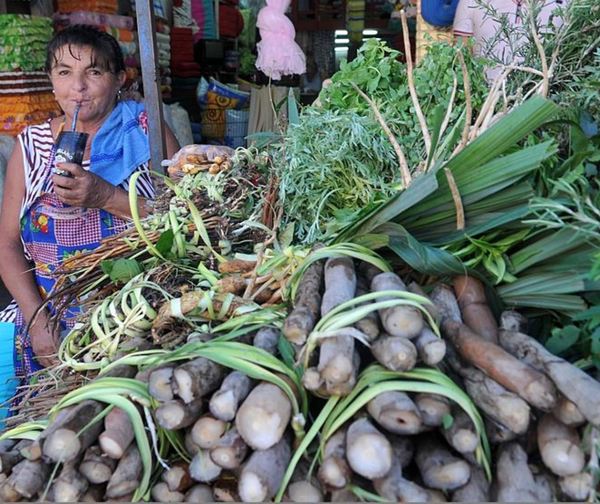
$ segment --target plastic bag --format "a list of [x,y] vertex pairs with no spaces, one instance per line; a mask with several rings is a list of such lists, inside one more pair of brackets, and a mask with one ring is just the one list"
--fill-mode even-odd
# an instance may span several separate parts
[[[210,171],[211,175],[230,168],[229,159],[233,156],[235,152],[232,148],[222,145],[191,144],[180,149],[171,159],[162,161],[161,165],[167,167],[167,171],[170,177],[177,179],[187,173],[196,173],[199,171],[210,170],[212,164],[217,164],[216,172]],[[223,162],[226,161],[226,166]]]
[[283,75],[304,74],[306,70],[306,62],[304,53],[294,39],[296,34],[295,29],[291,21],[285,14],[290,4],[290,0],[266,0],[266,6],[261,9],[257,18],[257,26],[260,30],[261,40],[257,45],[258,55],[256,67],[272,79],[279,80]]
[[191,125],[187,111],[178,103],[172,103],[174,104],[164,106],[165,118],[166,121],[181,146],[189,145],[194,143]]

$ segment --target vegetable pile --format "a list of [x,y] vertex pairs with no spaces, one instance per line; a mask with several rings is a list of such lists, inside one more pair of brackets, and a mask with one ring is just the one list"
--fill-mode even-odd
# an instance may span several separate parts
[[291,501],[592,501],[598,499],[600,428],[600,238],[597,172],[600,155],[596,98],[599,10],[590,0],[573,0],[565,13],[565,22],[540,41],[534,24],[524,25],[534,43],[523,54],[523,67],[506,69],[488,88],[482,80],[485,62],[474,60],[467,48],[435,45],[421,65],[397,63],[397,54],[375,40],[365,45],[357,59],[344,65],[315,105],[297,113],[290,98],[288,130],[265,147],[192,157],[196,147],[187,147],[169,163],[179,180],[163,180],[167,188],[154,214],[92,252],[67,260],[58,271],[60,288],[50,298],[60,309],[83,304],[82,316],[60,347],[61,366],[40,372],[37,383],[20,390],[21,402],[0,438],[0,499],[10,500]]

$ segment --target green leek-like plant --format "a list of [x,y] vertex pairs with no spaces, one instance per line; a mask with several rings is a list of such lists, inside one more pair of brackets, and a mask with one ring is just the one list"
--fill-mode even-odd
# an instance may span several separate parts
[[[280,387],[286,394],[290,400],[294,415],[292,425],[297,437],[302,438],[304,434],[304,427],[308,410],[308,398],[297,373],[283,362],[264,350],[242,343],[230,341],[218,341],[213,340],[206,342],[196,342],[188,343],[173,351],[161,350],[154,350],[132,353],[106,366],[103,372],[107,372],[116,366],[123,365],[133,365],[144,368],[154,367],[161,364],[204,357],[231,369],[237,370],[256,380],[270,382]],[[290,379],[294,386],[293,388],[279,375],[283,375]]]

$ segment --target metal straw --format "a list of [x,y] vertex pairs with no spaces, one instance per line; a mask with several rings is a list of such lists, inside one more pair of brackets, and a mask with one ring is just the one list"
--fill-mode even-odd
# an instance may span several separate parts
[[78,115],[81,105],[81,104],[82,103],[78,102],[75,109],[74,114],[72,121],[72,125],[71,130],[74,131],[76,130],[76,126]]

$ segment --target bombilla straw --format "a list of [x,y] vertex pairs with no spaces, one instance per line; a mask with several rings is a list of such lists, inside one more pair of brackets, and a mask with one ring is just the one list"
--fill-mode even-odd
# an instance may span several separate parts
[[77,102],[72,121],[71,130],[75,132],[77,120],[79,111],[81,106],[81,102]]

